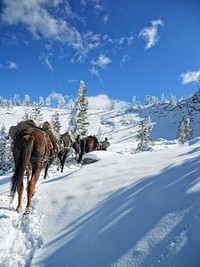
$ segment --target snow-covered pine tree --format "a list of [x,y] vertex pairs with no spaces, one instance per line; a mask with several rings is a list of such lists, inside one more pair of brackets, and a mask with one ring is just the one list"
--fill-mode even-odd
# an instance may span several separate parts
[[186,142],[188,142],[191,138],[193,131],[192,127],[191,129],[191,124],[189,118],[185,120],[183,117],[181,121],[180,121],[177,133],[177,137],[178,143],[182,145]]
[[74,134],[78,134],[82,136],[86,136],[88,133],[89,122],[87,120],[88,105],[88,101],[85,96],[87,91],[84,81],[80,81],[80,86],[78,90],[77,96],[75,101],[73,109],[72,108],[69,124],[69,128],[72,132]]
[[186,137],[186,139],[188,142],[191,138],[193,133],[193,130],[191,126],[191,122],[189,118],[187,118],[185,122]]
[[63,96],[61,96],[58,100],[57,108],[62,109],[66,108],[65,107],[65,104],[66,102]]
[[116,105],[115,101],[111,101],[110,106],[110,111],[113,111],[115,108],[115,103]]
[[0,131],[0,175],[2,175],[4,173],[5,169],[4,170],[5,166],[5,152],[6,144],[5,131],[5,127],[6,126],[2,125]]
[[147,94],[145,98],[146,102],[145,105],[150,105],[150,96],[148,95]]
[[19,96],[20,95],[16,94],[14,96],[14,106],[20,106],[21,104],[21,100],[20,102]]
[[52,116],[51,123],[53,124],[54,128],[58,134],[59,132],[60,134],[61,124],[59,119],[59,115],[58,112],[55,112]]
[[68,103],[69,105],[70,110],[72,110],[74,106],[74,103],[72,99],[69,99]]
[[42,115],[41,110],[43,103],[44,102],[37,103],[39,102],[34,102],[34,106],[32,111],[31,118],[39,121],[42,121],[43,117],[43,113]]
[[47,97],[45,101],[46,105],[46,107],[50,108],[51,104],[51,98],[49,97]]
[[149,150],[152,145],[154,145],[154,143],[150,136],[150,132],[152,131],[153,127],[150,117],[149,116],[146,120],[142,121],[139,125],[138,137],[139,141],[137,148],[138,151],[144,151]]
[[30,106],[30,96],[27,94],[26,94],[23,101],[23,106]]
[[7,171],[11,168],[13,163],[13,159],[10,146],[10,141],[8,144],[8,139],[7,135],[5,131],[5,127],[6,126],[2,125],[0,131],[0,175],[4,174]]
[[136,106],[136,96],[133,96],[132,99],[132,103],[134,109]]

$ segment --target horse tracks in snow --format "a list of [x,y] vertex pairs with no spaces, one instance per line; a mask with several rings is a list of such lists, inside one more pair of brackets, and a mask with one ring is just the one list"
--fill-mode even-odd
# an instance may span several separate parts
[[1,222],[0,241],[0,266],[3,267],[30,266],[32,258],[36,250],[42,246],[43,242],[42,233],[42,229],[43,217],[35,211],[29,214],[17,213],[13,206],[9,205],[9,198],[1,195],[0,200],[1,209],[0,216]]

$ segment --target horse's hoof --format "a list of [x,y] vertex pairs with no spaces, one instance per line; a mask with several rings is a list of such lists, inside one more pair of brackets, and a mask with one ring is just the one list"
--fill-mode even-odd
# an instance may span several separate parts
[[32,207],[26,207],[25,215],[26,214],[30,214],[32,211]]
[[16,209],[17,213],[21,213],[22,211],[22,207],[17,207]]

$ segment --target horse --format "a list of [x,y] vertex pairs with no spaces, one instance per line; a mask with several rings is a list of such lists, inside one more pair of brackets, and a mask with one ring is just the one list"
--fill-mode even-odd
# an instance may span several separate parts
[[14,141],[13,148],[13,155],[15,163],[15,168],[14,173],[11,180],[11,189],[10,193],[11,197],[11,201],[14,199],[15,194],[17,190],[18,194],[18,204],[16,209],[19,213],[22,208],[22,197],[24,189],[23,181],[23,177],[25,170],[27,177],[27,198],[26,213],[30,212],[32,208],[32,197],[34,193],[36,183],[42,170],[47,164],[51,155],[52,150],[53,146],[48,135],[43,131],[39,129],[33,128],[29,128],[18,133]]
[[75,146],[73,147],[73,145],[76,141],[74,137],[71,132],[68,131],[64,133],[65,134],[60,135],[60,139],[62,146],[58,154],[58,159],[60,160],[61,166],[61,172],[63,172],[65,162],[70,149],[72,146],[75,150],[76,152],[76,148]]
[[84,153],[88,153],[98,149],[99,147],[99,142],[96,136],[94,136],[90,135],[82,139],[79,138],[79,136],[76,142],[79,144],[79,148],[78,150],[79,152],[78,163],[81,163],[82,162],[82,158],[84,154]]

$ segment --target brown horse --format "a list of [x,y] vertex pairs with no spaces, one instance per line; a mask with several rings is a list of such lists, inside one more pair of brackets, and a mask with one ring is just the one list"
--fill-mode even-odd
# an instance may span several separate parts
[[24,172],[26,171],[27,177],[27,201],[26,212],[28,212],[32,209],[31,199],[34,193],[36,183],[42,170],[47,164],[49,160],[53,146],[48,135],[44,132],[42,130],[33,128],[28,129],[20,132],[16,137],[14,141],[13,148],[13,154],[15,162],[15,170],[11,182],[11,195],[12,201],[17,190],[18,194],[18,204],[16,210],[19,212],[22,208],[22,195],[24,190],[23,179]]
[[84,154],[84,153],[88,153],[98,149],[99,145],[99,144],[98,140],[96,136],[92,136],[90,135],[85,138],[81,139],[79,138],[77,139],[80,147],[79,152],[80,150],[79,154],[78,163],[81,163],[82,162],[82,158]]

